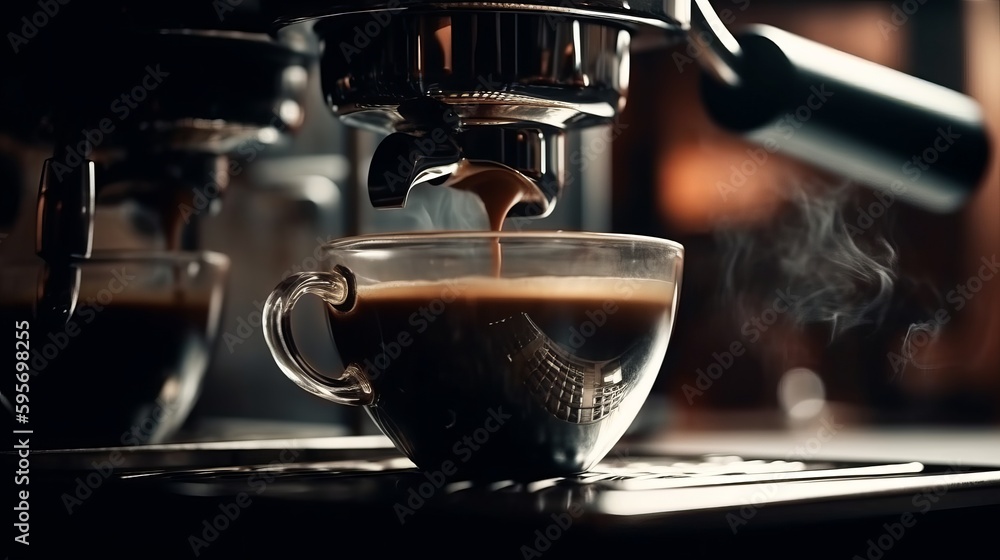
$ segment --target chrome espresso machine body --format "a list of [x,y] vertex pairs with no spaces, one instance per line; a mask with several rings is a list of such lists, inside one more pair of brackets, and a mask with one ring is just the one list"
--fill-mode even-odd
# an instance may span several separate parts
[[[572,157],[563,146],[566,132],[612,122],[626,104],[633,41],[646,48],[691,43],[681,57],[704,68],[703,103],[717,123],[756,142],[776,145],[787,153],[935,211],[958,209],[984,173],[989,147],[978,106],[968,97],[772,28],[753,27],[734,37],[707,0],[648,2],[427,2],[402,0],[389,2],[303,3],[278,17],[281,23],[317,18],[314,30],[324,41],[321,65],[325,99],[344,122],[392,133],[376,150],[367,183],[371,201],[376,207],[402,206],[409,186],[426,182],[447,183],[459,159],[496,162],[524,176],[535,185],[534,192],[510,212],[514,216],[547,216],[565,184],[564,171]],[[943,128],[968,140],[964,150],[943,156],[917,178],[902,165],[933,142]],[[793,143],[783,122],[803,105],[822,102],[823,108],[801,122]]]
[[[2,8],[10,45],[0,59],[0,131],[20,145],[53,152],[39,172],[34,251],[52,267],[42,291],[42,312],[65,316],[75,306],[73,276],[57,272],[70,260],[89,258],[95,249],[95,205],[125,201],[142,210],[160,250],[199,249],[198,224],[210,214],[243,164],[239,148],[250,142],[264,149],[322,117],[306,110],[311,72],[317,69],[324,105],[346,125],[378,133],[371,147],[349,142],[344,148],[353,165],[344,177],[344,234],[358,232],[357,207],[402,208],[414,186],[462,186],[467,163],[501,169],[523,186],[524,195],[508,214],[512,217],[547,218],[577,183],[566,178],[582,154],[570,147],[573,134],[616,123],[628,99],[631,52],[689,44],[678,55],[701,67],[703,105],[721,127],[932,210],[946,212],[959,208],[982,179],[990,147],[979,106],[968,97],[769,27],[753,27],[733,36],[707,0],[454,1],[398,0],[184,0],[167,6],[138,0],[10,1]],[[964,150],[941,151],[934,165],[915,175],[904,165],[933,143],[942,129],[963,137]],[[785,118],[820,95],[825,105],[803,122],[791,142]]]
[[[702,98],[718,123],[755,141],[777,143],[789,153],[883,189],[893,189],[915,203],[943,211],[957,209],[982,175],[989,150],[977,103],[959,94],[774,29],[757,26],[734,38],[707,0],[540,2],[434,2],[407,0],[346,2],[186,1],[161,12],[134,1],[93,1],[70,17],[24,15],[22,33],[9,36],[13,52],[6,75],[14,77],[14,100],[28,106],[14,115],[31,133],[43,129],[57,152],[50,164],[91,157],[91,151],[125,153],[130,163],[152,152],[151,161],[131,165],[155,179],[198,171],[173,169],[169,154],[183,153],[187,161],[207,158],[193,154],[222,154],[261,129],[292,133],[306,117],[301,108],[307,56],[276,40],[286,26],[309,21],[321,42],[319,69],[325,101],[344,123],[389,133],[374,152],[367,187],[373,207],[403,206],[410,187],[423,183],[446,184],[461,160],[499,163],[529,180],[535,190],[510,215],[543,217],[550,214],[565,182],[567,131],[611,123],[627,102],[632,41],[669,47],[687,39],[705,74]],[[97,183],[113,181],[84,162],[69,173],[44,173],[40,195],[38,253],[88,255],[87,229]],[[123,120],[126,130],[107,116],[106,93],[126,90],[129,57],[166,63],[184,75],[158,90],[143,88],[156,100],[127,109],[146,113]],[[948,127],[967,140],[965,150],[946,153],[917,179],[901,166]],[[794,143],[785,141],[780,122],[818,92],[828,104],[804,123]],[[54,29],[36,29],[43,19]]]

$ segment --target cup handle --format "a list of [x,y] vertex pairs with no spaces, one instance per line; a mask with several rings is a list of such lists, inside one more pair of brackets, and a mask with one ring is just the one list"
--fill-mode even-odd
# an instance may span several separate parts
[[340,309],[352,307],[356,290],[351,272],[341,266],[331,272],[308,272],[295,274],[280,283],[270,295],[265,303],[263,315],[264,337],[277,364],[284,374],[301,388],[315,395],[339,404],[362,406],[374,403],[375,397],[372,386],[363,370],[354,364],[349,364],[339,376],[331,377],[323,375],[300,355],[293,340],[290,313],[301,297],[307,294],[316,295],[327,303]]

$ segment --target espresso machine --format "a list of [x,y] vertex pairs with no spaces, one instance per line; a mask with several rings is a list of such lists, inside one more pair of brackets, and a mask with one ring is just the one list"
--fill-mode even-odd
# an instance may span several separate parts
[[[754,26],[734,36],[708,0],[618,1],[435,2],[422,0],[354,1],[187,0],[166,6],[130,0],[66,2],[12,2],[3,7],[12,30],[3,58],[3,131],[18,143],[52,153],[38,172],[38,197],[19,205],[34,208],[34,252],[52,268],[41,290],[44,311],[58,317],[73,310],[74,276],[57,272],[68,259],[88,259],[97,245],[114,248],[119,240],[95,222],[96,205],[128,204],[132,229],[146,233],[142,248],[198,250],[205,219],[217,212],[231,181],[272,145],[294,137],[307,123],[329,118],[306,110],[309,88],[320,91],[327,110],[349,127],[342,149],[350,163],[342,190],[344,236],[361,232],[360,219],[375,209],[402,208],[417,192],[442,192],[439,187],[469,188],[483,172],[500,173],[523,194],[507,214],[521,227],[546,227],[559,205],[576,197],[606,206],[607,196],[592,196],[602,188],[578,170],[591,159],[610,158],[606,150],[590,153],[579,140],[595,130],[614,130],[627,103],[632,54],[638,50],[674,48],[677,67],[699,68],[703,105],[719,125],[772,151],[781,151],[932,211],[958,210],[980,183],[989,156],[989,143],[978,105],[966,96],[772,28]],[[608,223],[600,219],[575,221],[576,227]]]
[[[697,63],[704,70],[703,99],[709,113],[723,127],[869,185],[898,195],[911,202],[943,213],[958,208],[983,175],[989,147],[978,107],[969,98],[771,28],[752,28],[734,38],[707,0],[687,2],[528,2],[513,4],[405,2],[367,2],[360,5],[303,4],[303,12],[281,14],[279,23],[318,17],[314,29],[324,40],[321,67],[324,92],[329,105],[347,124],[378,129],[391,134],[375,149],[366,187],[374,207],[402,206],[409,188],[422,183],[460,184],[460,161],[483,161],[503,166],[529,180],[529,195],[511,211],[511,216],[546,217],[564,190],[566,169],[579,156],[564,147],[567,133],[614,122],[627,101],[632,43],[666,46],[690,40],[690,48],[674,57],[679,65]],[[963,140],[962,150],[938,150],[933,162],[917,161],[942,133]],[[800,133],[788,142],[792,125]]]
[[[959,208],[982,175],[989,150],[978,105],[967,97],[777,30],[756,26],[734,37],[707,1],[629,2],[432,2],[408,0],[350,2],[186,1],[163,11],[126,1],[92,2],[79,14],[63,4],[8,20],[23,27],[10,35],[8,97],[24,109],[10,115],[13,127],[48,140],[57,148],[43,171],[39,196],[37,252],[50,258],[89,254],[94,200],[102,185],[120,181],[152,183],[153,198],[163,193],[213,177],[221,194],[232,166],[224,158],[248,138],[276,140],[278,134],[293,134],[306,117],[301,104],[309,56],[318,56],[322,90],[327,105],[345,124],[385,134],[368,158],[366,196],[374,208],[401,207],[417,184],[461,185],[467,161],[500,167],[521,179],[526,195],[510,212],[511,217],[547,217],[566,188],[566,169],[583,155],[567,150],[568,133],[614,123],[627,102],[631,50],[691,44],[674,58],[680,66],[696,63],[702,70],[705,107],[721,126],[882,190],[891,191],[916,204],[944,212]],[[308,53],[280,41],[285,31],[306,21],[321,42],[319,53]],[[929,147],[958,138],[963,149],[939,150],[933,161],[920,159]],[[87,44],[88,64],[66,55],[74,44]],[[139,68],[149,75],[123,76],[122,68]],[[192,69],[199,57],[215,63],[208,68]],[[793,142],[786,142],[791,125],[798,131]],[[109,170],[96,173],[92,157]]]
[[[740,457],[670,458],[654,447],[617,449],[608,470],[561,481],[501,482],[481,488],[414,470],[391,445],[367,438],[308,437],[376,433],[358,416],[337,415],[279,375],[258,330],[262,302],[281,276],[315,268],[315,247],[340,236],[408,229],[485,229],[491,226],[469,191],[488,196],[489,176],[521,191],[507,228],[609,230],[609,163],[629,95],[634,53],[672,49],[673,71],[699,72],[701,104],[720,128],[931,212],[960,210],[981,185],[991,146],[979,106],[969,97],[772,28],[751,27],[733,35],[717,0],[525,0],[515,2],[406,0],[14,0],[0,7],[7,43],[0,51],[0,268],[22,258],[42,261],[33,310],[48,325],[60,325],[85,303],[78,268],[110,251],[173,253],[223,249],[232,261],[225,311],[200,406],[204,415],[298,420],[276,439],[212,426],[153,442],[122,439],[120,447],[31,452],[31,539],[54,549],[99,543],[110,554],[251,556],[279,542],[285,553],[316,551],[410,554],[420,548],[461,557],[575,557],[596,552],[630,556],[661,550],[746,554],[755,545],[773,555],[778,544],[803,556],[867,554],[891,535],[895,550],[952,552],[971,533],[987,541],[1000,498],[1000,471],[889,460],[862,464],[794,458],[743,461]],[[295,147],[305,136],[315,148],[302,154]],[[303,427],[319,419],[327,424],[314,434]],[[417,511],[403,522],[399,507]],[[4,406],[14,400],[3,386]]]

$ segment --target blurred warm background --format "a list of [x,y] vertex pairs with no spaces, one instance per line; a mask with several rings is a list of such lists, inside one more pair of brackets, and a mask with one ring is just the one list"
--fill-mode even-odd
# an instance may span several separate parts
[[[748,159],[750,145],[713,126],[698,99],[699,72],[691,65],[678,70],[671,51],[649,51],[634,57],[632,89],[625,121],[629,128],[615,144],[614,230],[675,238],[688,248],[681,312],[658,392],[677,427],[703,427],[720,422],[731,427],[763,427],[808,421],[832,410],[838,419],[885,424],[1000,424],[1000,277],[983,265],[1000,255],[1000,152],[1000,141],[980,192],[965,210],[955,215],[935,215],[895,202],[868,222],[862,214],[879,201],[865,189],[773,154],[734,182],[734,174]],[[768,24],[971,95],[981,103],[994,134],[1000,131],[1000,4],[994,0],[942,1],[921,3],[842,1],[807,2],[718,0],[714,5],[732,29],[751,22]],[[830,322],[797,322],[790,315],[771,311],[778,290],[795,281],[774,267],[767,243],[787,243],[779,235],[811,235],[805,212],[830,212],[833,204],[847,224],[862,225],[853,238],[858,248],[896,271],[891,296],[866,310],[866,323],[837,333]],[[750,240],[755,246],[732,271],[731,240]],[[813,254],[807,260],[822,266],[797,278],[835,273],[838,265]],[[827,206],[804,205],[797,195],[805,191],[819,196]],[[733,343],[745,354],[726,357]],[[913,12],[900,24],[903,5]],[[885,241],[897,260],[887,258]],[[782,258],[797,258],[792,247]],[[966,285],[968,299],[955,289]]]

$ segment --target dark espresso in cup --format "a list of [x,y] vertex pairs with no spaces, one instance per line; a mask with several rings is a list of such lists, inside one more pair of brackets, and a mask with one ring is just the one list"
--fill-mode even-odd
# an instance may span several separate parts
[[170,298],[143,300],[119,296],[106,305],[82,302],[67,322],[47,323],[33,317],[32,306],[26,305],[0,305],[0,322],[9,325],[26,320],[30,322],[30,381],[28,426],[33,431],[32,445],[46,449],[133,445],[157,442],[177,429],[193,404],[211,352],[205,329],[210,316],[209,302]]
[[[389,282],[359,287],[354,307],[346,313],[329,307],[331,331],[344,364],[354,364],[364,370],[378,398],[368,409],[375,422],[392,440],[424,469],[449,457],[456,471],[490,477],[492,464],[504,465],[503,476],[512,475],[511,463],[523,465],[525,476],[564,472],[572,465],[588,463],[578,455],[593,446],[581,439],[598,436],[602,420],[628,412],[620,409],[630,391],[648,391],[651,379],[640,381],[638,373],[657,366],[669,336],[675,289],[665,281],[615,278],[555,277],[511,279],[481,277],[431,282]],[[535,441],[544,423],[575,424],[580,428],[555,441]]]

